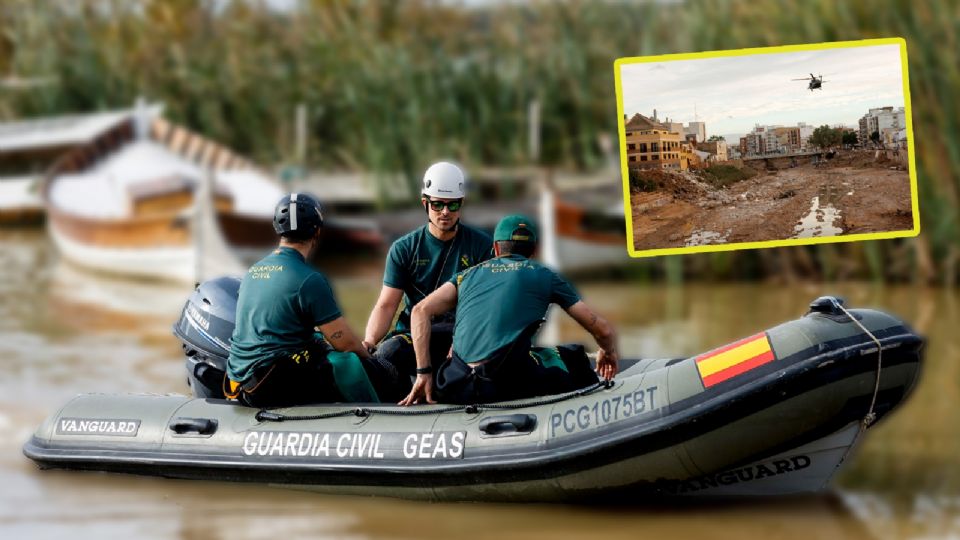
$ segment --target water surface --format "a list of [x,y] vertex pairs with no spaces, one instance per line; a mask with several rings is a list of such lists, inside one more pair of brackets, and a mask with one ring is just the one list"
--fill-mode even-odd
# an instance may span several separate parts
[[[810,299],[825,293],[845,295],[848,305],[878,307],[900,315],[929,339],[920,385],[906,405],[872,429],[828,493],[810,497],[662,507],[463,504],[434,504],[394,500],[326,496],[271,487],[41,470],[23,456],[20,447],[45,417],[76,393],[186,392],[179,345],[169,332],[190,287],[154,285],[95,276],[61,262],[41,232],[0,232],[0,357],[7,372],[0,382],[0,538],[104,538],[111,537],[217,539],[322,537],[337,538],[576,538],[590,535],[608,538],[939,538],[960,536],[960,356],[957,337],[960,297],[956,292],[920,287],[865,284],[697,284],[680,287],[618,283],[579,283],[586,300],[618,326],[624,356],[679,356],[695,354],[803,314]],[[378,292],[379,261],[368,267],[332,278],[347,318],[359,331]],[[586,341],[588,336],[568,320],[561,320],[557,330],[562,341]]]

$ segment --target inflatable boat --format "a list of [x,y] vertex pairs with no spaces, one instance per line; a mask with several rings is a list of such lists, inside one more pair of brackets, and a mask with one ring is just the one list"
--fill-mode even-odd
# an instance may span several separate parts
[[[909,393],[918,377],[922,339],[896,318],[874,309],[847,309],[832,296],[815,300],[805,316],[691,358],[624,360],[617,378],[567,394],[506,403],[454,406],[438,404],[404,408],[387,404],[332,404],[268,410],[247,408],[221,398],[202,382],[223,366],[216,366],[216,334],[233,326],[229,310],[216,314],[218,302],[187,304],[176,333],[184,340],[188,369],[196,396],[152,395],[81,395],[71,400],[42,424],[23,449],[41,468],[96,470],[179,478],[276,484],[328,493],[462,501],[567,501],[675,496],[752,496],[806,493],[823,489],[861,437],[876,420],[891,412]],[[220,288],[218,293],[228,300],[233,292]],[[190,334],[202,330],[204,344]]]

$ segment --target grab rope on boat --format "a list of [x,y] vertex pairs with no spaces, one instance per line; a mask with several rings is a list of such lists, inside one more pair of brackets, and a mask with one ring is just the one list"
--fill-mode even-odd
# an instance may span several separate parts
[[832,304],[841,311],[869,337],[877,345],[877,368],[876,373],[875,386],[868,411],[861,424],[861,430],[864,430],[872,424],[876,419],[876,415],[874,409],[879,390],[882,364],[882,346],[878,338],[854,317],[847,309],[843,307],[842,303],[835,298],[831,298]]
[[613,388],[614,380],[607,381],[601,380],[593,385],[568,393],[550,397],[503,404],[488,404],[454,405],[438,408],[404,407],[388,408],[373,408],[361,407],[311,415],[289,415],[267,409],[261,409],[255,414],[255,419],[261,422],[308,421],[353,416],[364,418],[376,414],[395,416],[414,416],[464,411],[468,414],[477,414],[486,410],[505,410],[554,404],[571,399],[588,395],[600,389],[606,389]]

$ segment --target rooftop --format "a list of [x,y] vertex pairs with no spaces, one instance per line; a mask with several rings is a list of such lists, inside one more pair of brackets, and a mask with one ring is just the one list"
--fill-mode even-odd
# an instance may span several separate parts
[[645,130],[652,129],[667,130],[667,127],[662,124],[651,119],[637,112],[625,125],[626,129],[631,130]]
[[0,123],[0,153],[6,153],[85,144],[127,119],[134,112],[130,109],[22,120]]

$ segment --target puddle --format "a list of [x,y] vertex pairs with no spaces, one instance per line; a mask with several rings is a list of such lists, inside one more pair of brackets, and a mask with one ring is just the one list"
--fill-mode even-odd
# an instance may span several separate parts
[[729,230],[723,234],[712,231],[694,231],[685,242],[685,247],[699,246],[704,245],[725,243],[730,232]]
[[794,238],[804,238],[833,236],[842,234],[843,230],[833,224],[840,218],[840,211],[834,207],[828,202],[823,205],[820,202],[820,196],[815,196],[812,200],[810,210],[800,221],[795,227]]

